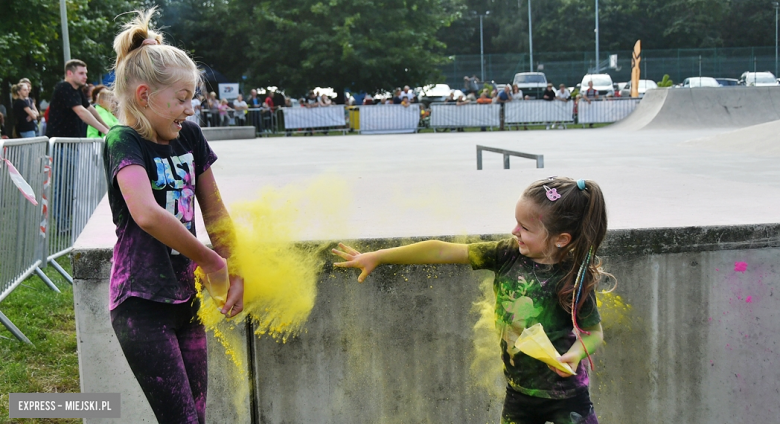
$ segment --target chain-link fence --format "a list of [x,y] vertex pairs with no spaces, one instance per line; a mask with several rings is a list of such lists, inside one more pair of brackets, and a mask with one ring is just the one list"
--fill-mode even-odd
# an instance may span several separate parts
[[[742,48],[681,49],[669,50],[643,50],[640,65],[642,79],[660,81],[666,73],[677,84],[687,77],[702,76],[729,78],[739,78],[742,73],[748,71],[769,71],[775,73],[777,65],[774,47],[748,47]],[[556,84],[562,83],[572,87],[581,82],[582,78],[590,69],[594,68],[595,51],[588,52],[534,52],[534,66],[529,65],[529,54],[484,54],[485,80],[500,83],[511,83],[515,74],[520,72],[537,71],[544,72],[548,80]],[[464,76],[481,76],[480,55],[460,55],[453,57],[451,63],[441,68],[447,83],[453,88],[462,89]],[[601,71],[610,74],[614,82],[630,80],[632,51],[601,51],[602,67],[610,55],[617,54],[617,67]]]

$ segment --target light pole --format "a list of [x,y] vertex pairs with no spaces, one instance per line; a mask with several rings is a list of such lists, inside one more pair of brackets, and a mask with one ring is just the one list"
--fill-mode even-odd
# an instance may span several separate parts
[[480,27],[480,54],[481,76],[481,80],[484,84],[485,79],[484,68],[484,52],[483,31],[483,17],[484,17],[490,14],[490,11],[485,11],[483,15],[475,11],[471,11],[471,13],[479,17]]
[[775,73],[776,79],[778,74],[778,8],[780,8],[780,2],[772,2],[775,10],[775,25],[776,29],[775,34]]
[[533,66],[534,61],[533,60],[533,52],[532,29],[532,25],[531,4],[531,0],[528,0],[528,18],[529,40],[529,48],[530,58],[529,67],[530,67],[529,71],[532,72],[534,71]]
[[599,50],[599,13],[598,0],[595,0],[595,47],[596,73],[600,73]]
[[68,26],[66,4],[66,0],[60,0],[60,6],[61,22],[63,45],[63,49],[64,61],[63,66],[71,59],[70,54],[69,39]]

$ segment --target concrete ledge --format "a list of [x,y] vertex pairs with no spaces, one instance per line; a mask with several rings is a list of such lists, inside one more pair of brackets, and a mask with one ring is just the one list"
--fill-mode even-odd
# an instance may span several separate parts
[[252,126],[242,126],[240,127],[205,127],[201,128],[205,137],[209,142],[213,141],[224,140],[251,139],[256,138],[256,128]]
[[[780,373],[777,361],[776,323],[780,320],[780,298],[772,295],[780,289],[777,260],[780,255],[780,224],[762,225],[610,230],[604,250],[606,268],[619,280],[617,292],[628,307],[610,305],[607,297],[602,308],[606,345],[594,358],[596,364],[591,391],[602,423],[630,423],[682,422],[694,424],[743,421],[747,407],[750,422],[773,422],[780,410],[772,395],[780,389]],[[479,282],[493,274],[460,265],[379,267],[363,285],[356,282],[357,271],[334,268],[328,250],[319,250],[327,256],[317,285],[319,294],[304,333],[281,344],[266,336],[243,346],[240,356],[251,357],[255,381],[249,382],[249,372],[234,382],[229,376],[229,364],[219,343],[209,339],[209,373],[208,422],[315,422],[364,423],[369,416],[371,422],[498,422],[502,400],[475,384],[469,370],[473,353],[474,302],[480,299]],[[147,404],[119,349],[108,319],[107,300],[111,250],[80,245],[74,252],[74,291],[82,392],[123,392],[123,418],[115,422],[153,422]],[[361,249],[374,249],[394,246],[424,238],[388,238],[356,240]],[[253,387],[238,409],[233,401],[236,388]],[[469,241],[497,239],[507,235],[474,235]],[[236,330],[245,341],[246,329],[238,325]],[[502,389],[499,372],[495,389]],[[747,264],[737,269],[735,262]]]

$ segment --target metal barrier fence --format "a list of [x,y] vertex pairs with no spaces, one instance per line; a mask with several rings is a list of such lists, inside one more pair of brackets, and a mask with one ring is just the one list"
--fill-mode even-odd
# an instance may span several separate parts
[[274,111],[269,109],[251,108],[247,112],[247,125],[255,126],[257,135],[265,135],[277,132],[279,120],[278,111]]
[[562,101],[556,100],[552,101],[540,100],[523,100],[504,103],[504,115],[506,124],[538,124],[561,123],[569,123],[574,122],[574,101]]
[[501,126],[500,117],[501,105],[492,103],[490,104],[468,104],[458,105],[451,103],[432,103],[430,106],[430,127],[434,129],[456,128],[473,127],[493,128]]
[[420,104],[411,104],[407,106],[399,105],[380,105],[348,106],[348,113],[349,126],[351,130],[358,130],[362,134],[414,133],[421,127],[427,126],[427,117],[421,114],[422,109]]
[[[45,136],[25,139],[0,140],[0,155],[14,166],[21,177],[30,185],[40,202],[36,205],[26,199],[14,183],[11,177],[12,170],[4,160],[0,162],[0,229],[0,303],[6,297],[32,273],[43,274],[39,267],[45,262],[44,247],[45,231],[42,227],[42,213],[45,206],[41,194],[45,182],[48,163],[47,151],[48,140]],[[0,322],[16,337],[27,344],[31,343],[7,317],[0,312]],[[49,279],[45,277],[44,281],[55,291],[59,291]]]
[[286,107],[278,108],[277,115],[283,116],[277,130],[285,129],[283,130],[288,133],[296,132],[301,133],[326,132],[334,130],[341,131],[344,133],[348,130],[347,125],[346,111],[343,105],[335,105],[331,106],[326,106],[309,108],[301,107]]
[[[10,162],[18,172],[17,182],[11,176],[11,168],[4,160],[0,161],[0,254],[0,302],[6,297],[24,280],[34,272],[52,289],[59,292],[56,286],[42,270],[49,263],[72,284],[72,278],[54,259],[70,252],[76,239],[80,234],[106,191],[102,157],[103,139],[79,139],[38,137],[27,139],[3,140],[0,144],[1,156]],[[15,337],[26,343],[31,343],[18,328],[0,311],[0,321]],[[37,205],[26,199],[17,187],[26,183],[33,191]]]
[[624,98],[622,99],[616,99],[588,102],[584,100],[580,100],[578,104],[578,121],[580,124],[611,123],[616,122],[628,116],[634,110],[642,99]]
[[47,232],[46,261],[50,264],[72,284],[72,277],[54,261],[57,257],[68,254],[100,201],[107,191],[102,155],[102,150],[104,143],[102,139],[60,138],[56,137],[49,140],[49,154],[53,158],[52,169],[52,182],[49,221]]

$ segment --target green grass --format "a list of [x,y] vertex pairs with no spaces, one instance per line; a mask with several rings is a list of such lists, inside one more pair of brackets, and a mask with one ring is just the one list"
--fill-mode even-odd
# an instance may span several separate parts
[[[8,393],[79,393],[80,388],[73,297],[72,288],[62,276],[51,267],[46,267],[45,272],[63,293],[55,293],[36,276],[32,276],[27,279],[0,303],[0,310],[33,342],[32,346],[19,341],[0,323],[0,423],[80,423],[82,419],[18,419],[12,420],[8,418]],[[71,268],[69,255],[58,259],[58,263],[70,274]]]

